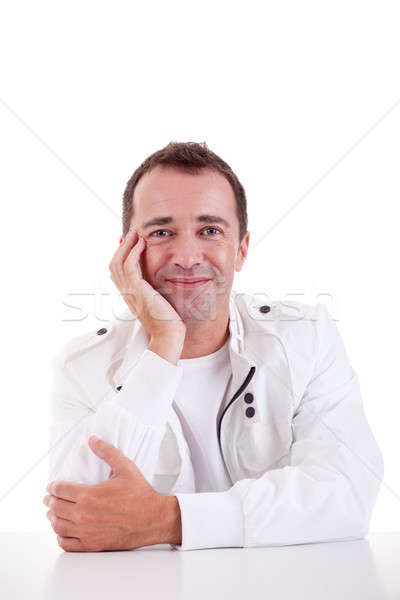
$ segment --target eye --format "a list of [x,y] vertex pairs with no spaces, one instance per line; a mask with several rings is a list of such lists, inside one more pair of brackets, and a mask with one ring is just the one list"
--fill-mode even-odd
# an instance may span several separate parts
[[[169,234],[169,230],[155,230],[149,234],[149,237],[159,238],[163,237],[167,237],[167,235],[160,235],[163,234]],[[215,232],[211,236],[212,237],[219,233],[222,234],[222,231],[215,227],[207,227],[202,230],[202,232],[206,231],[210,231]],[[209,236],[211,235],[206,235],[206,237],[211,237]]]
[[157,230],[155,231],[150,233],[150,236],[155,237],[164,237],[166,236],[153,235],[159,233],[161,233],[159,232],[164,233],[168,233],[167,230]]
[[[211,230],[218,233],[222,233],[218,228],[212,227],[208,227],[203,230],[204,231]],[[205,236],[208,237],[210,236]]]

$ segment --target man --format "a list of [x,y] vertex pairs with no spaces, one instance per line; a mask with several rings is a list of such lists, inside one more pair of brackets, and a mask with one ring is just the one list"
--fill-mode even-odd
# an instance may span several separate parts
[[50,477],[44,502],[60,546],[67,551],[122,550],[165,542],[180,550],[210,548],[282,545],[361,538],[366,535],[383,474],[383,459],[364,414],[357,376],[349,363],[338,329],[324,306],[293,302],[261,302],[258,296],[232,291],[234,273],[241,270],[247,255],[249,241],[245,191],[230,166],[203,144],[172,142],[140,164],[125,188],[123,208],[123,236],[110,264],[111,278],[128,305],[124,317],[67,343],[54,359],[53,416],[50,457]]

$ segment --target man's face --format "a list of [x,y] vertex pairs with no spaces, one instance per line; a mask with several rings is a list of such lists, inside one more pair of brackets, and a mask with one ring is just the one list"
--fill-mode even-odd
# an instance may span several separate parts
[[240,271],[246,257],[249,240],[249,231],[239,244],[239,224],[236,212],[235,196],[230,184],[222,175],[209,169],[204,169],[197,175],[188,174],[168,167],[158,166],[140,178],[134,192],[134,210],[131,224],[147,242],[140,260],[143,277],[169,301],[184,321],[215,318],[222,307],[226,309],[235,271]]

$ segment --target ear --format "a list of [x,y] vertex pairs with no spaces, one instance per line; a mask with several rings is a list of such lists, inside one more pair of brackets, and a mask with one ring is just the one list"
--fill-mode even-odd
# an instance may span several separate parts
[[243,237],[238,249],[236,258],[235,263],[235,271],[239,272],[241,270],[247,255],[249,243],[250,234],[248,230],[245,235]]

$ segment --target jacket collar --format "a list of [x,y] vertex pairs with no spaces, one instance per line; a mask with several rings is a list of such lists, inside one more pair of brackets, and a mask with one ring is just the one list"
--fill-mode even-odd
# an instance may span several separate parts
[[232,379],[229,389],[228,398],[240,388],[249,373],[253,366],[257,371],[258,364],[248,344],[248,339],[246,335],[246,323],[253,310],[246,301],[249,297],[247,294],[241,294],[231,289],[229,310],[230,316],[229,324],[230,338],[229,350],[232,373]]

